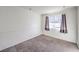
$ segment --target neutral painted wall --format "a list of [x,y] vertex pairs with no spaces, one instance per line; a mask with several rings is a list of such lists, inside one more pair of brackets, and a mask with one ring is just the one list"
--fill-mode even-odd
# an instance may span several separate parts
[[68,33],[64,34],[65,33],[59,33],[61,32],[54,30],[46,31],[44,30],[45,26],[44,28],[45,22],[45,16],[47,15],[42,15],[42,21],[43,19],[42,24],[42,28],[43,34],[51,36],[57,38],[68,41],[76,43],[77,37],[76,36],[77,34],[76,29],[76,25],[77,15],[77,11],[76,7],[72,7],[74,8],[69,8],[63,11],[55,13],[49,14],[48,15],[60,14],[65,13],[67,18],[67,23]]
[[41,24],[40,15],[28,10],[24,9],[20,7],[0,7],[0,50],[4,49],[17,44],[29,39],[30,39],[41,34]]
[[77,40],[78,48],[79,46],[79,7],[77,7],[77,28],[78,26],[77,31],[77,38],[78,36]]

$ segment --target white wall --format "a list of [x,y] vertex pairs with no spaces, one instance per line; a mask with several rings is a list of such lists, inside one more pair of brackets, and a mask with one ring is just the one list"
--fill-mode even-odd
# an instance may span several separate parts
[[79,7],[77,7],[77,28],[78,26],[77,31],[77,38],[78,36],[77,40],[78,48],[79,46]]
[[35,13],[31,11],[29,11],[25,9],[18,7],[0,7],[0,50],[4,49],[17,44],[29,39],[30,39],[41,34],[41,24],[40,15]]
[[[60,32],[55,30],[45,31],[44,29],[45,27],[44,28],[45,22],[45,16],[47,15],[42,15],[43,20],[42,23],[42,28],[43,34],[51,36],[57,38],[61,39],[72,42],[76,43],[77,38],[76,37],[77,34],[76,29],[76,25],[77,15],[77,11],[76,7],[72,7],[74,8],[69,8],[65,10],[58,13],[53,13],[56,14],[62,14],[64,12],[66,15],[67,19],[67,23],[68,33],[64,34],[65,33],[60,33]],[[47,14],[50,15],[54,15],[52,14]]]

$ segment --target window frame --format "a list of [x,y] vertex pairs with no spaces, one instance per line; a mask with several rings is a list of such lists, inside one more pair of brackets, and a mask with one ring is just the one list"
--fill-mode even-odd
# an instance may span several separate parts
[[[56,30],[56,31],[60,31],[60,27],[61,27],[61,21],[62,21],[62,17],[61,14],[51,15],[51,16],[49,15],[48,17],[49,17],[49,28],[50,28],[50,30]],[[54,27],[52,27],[52,25],[50,25],[50,24],[52,24],[52,23],[59,23],[59,26],[57,28],[56,25],[53,25]],[[50,21],[51,18],[50,17],[53,17],[53,19],[56,19],[53,22]],[[59,19],[58,20],[56,20],[58,16]],[[55,21],[55,22],[54,22]],[[57,22],[56,21],[57,21]]]

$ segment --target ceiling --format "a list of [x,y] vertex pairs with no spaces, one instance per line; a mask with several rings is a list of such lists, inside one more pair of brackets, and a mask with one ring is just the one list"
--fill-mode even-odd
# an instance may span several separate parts
[[67,8],[71,8],[68,6],[21,6],[21,7],[32,11],[40,14],[44,14],[56,12],[60,11]]

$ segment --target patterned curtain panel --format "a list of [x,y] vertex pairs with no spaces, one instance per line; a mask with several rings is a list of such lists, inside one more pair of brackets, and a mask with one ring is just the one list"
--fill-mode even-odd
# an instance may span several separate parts
[[45,30],[48,31],[49,31],[49,17],[47,15],[45,18]]
[[67,28],[66,19],[66,15],[64,14],[62,14],[62,18],[60,30],[61,33],[67,33]]

